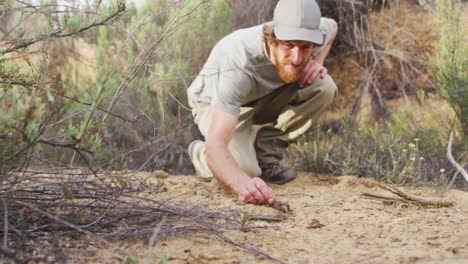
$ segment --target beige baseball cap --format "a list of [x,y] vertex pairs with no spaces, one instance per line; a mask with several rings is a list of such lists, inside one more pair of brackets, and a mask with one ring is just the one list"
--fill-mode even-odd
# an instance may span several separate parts
[[273,20],[274,32],[277,38],[284,41],[293,40],[301,40],[315,43],[320,45],[323,44],[323,35],[319,28],[321,15],[320,9],[315,0],[280,0],[275,8]]

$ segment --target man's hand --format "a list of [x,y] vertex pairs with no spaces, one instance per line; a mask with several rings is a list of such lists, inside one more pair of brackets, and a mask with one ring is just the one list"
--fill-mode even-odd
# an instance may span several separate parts
[[310,84],[316,79],[319,74],[321,78],[324,78],[328,72],[327,69],[318,62],[314,60],[309,60],[304,68],[301,75],[298,80],[298,84],[302,87],[305,85]]
[[330,50],[336,36],[338,30],[338,26],[335,20],[328,18],[324,18],[324,21],[328,24],[333,28],[330,39],[324,48],[322,49],[321,53],[317,54],[314,58],[308,61],[301,75],[298,79],[298,83],[301,87],[305,85],[310,84],[315,81],[315,80],[319,74],[322,79],[327,75],[327,69],[323,65],[326,58]]
[[246,203],[261,204],[270,204],[276,201],[272,190],[266,185],[264,181],[259,178],[252,178],[240,169],[228,149],[228,145],[233,134],[238,121],[236,116],[224,112],[216,108],[211,108],[212,119],[206,136],[205,153],[207,163],[214,176],[222,186],[226,187],[238,195],[238,199]]
[[251,177],[240,180],[237,186],[233,188],[237,195],[239,200],[245,203],[260,204],[273,204],[276,200],[275,196],[271,188],[267,186],[265,182],[261,179],[257,177],[253,178],[249,178]]

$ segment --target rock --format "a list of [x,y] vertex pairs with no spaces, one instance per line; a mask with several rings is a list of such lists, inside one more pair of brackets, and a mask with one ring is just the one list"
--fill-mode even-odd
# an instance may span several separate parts
[[306,227],[309,229],[315,229],[324,227],[326,225],[324,225],[317,220],[318,219],[312,219],[308,226]]

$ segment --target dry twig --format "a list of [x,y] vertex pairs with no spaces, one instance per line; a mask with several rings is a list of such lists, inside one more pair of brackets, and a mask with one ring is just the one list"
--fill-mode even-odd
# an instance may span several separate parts
[[108,23],[113,20],[126,10],[125,2],[121,2],[118,6],[114,13],[106,17],[100,21],[97,21],[85,26],[69,32],[63,32],[63,29],[59,28],[53,31],[46,34],[42,34],[29,39],[25,39],[21,41],[18,41],[14,43],[9,47],[0,51],[0,54],[6,54],[12,52],[18,51],[18,50],[26,48],[38,42],[41,42],[53,38],[64,38],[72,36],[77,35],[90,29],[94,27],[102,26]]
[[[104,177],[106,182],[97,182],[93,174],[82,175],[71,171],[71,175],[81,177],[76,180],[67,179],[66,171],[61,175],[55,173],[54,178],[42,177],[34,172],[30,174],[41,180],[33,186],[30,181],[22,181],[15,186],[15,198],[11,199],[11,192],[4,188],[0,195],[9,205],[8,214],[10,218],[23,219],[8,228],[9,241],[16,245],[17,240],[30,241],[20,251],[26,250],[31,247],[37,248],[37,239],[43,241],[51,238],[47,233],[54,232],[54,239],[62,240],[70,235],[85,234],[88,239],[93,239],[104,245],[111,246],[113,241],[127,241],[142,240],[152,245],[155,241],[155,223],[157,227],[157,236],[159,241],[172,237],[203,232],[213,234],[222,240],[255,255],[277,263],[283,262],[251,246],[244,245],[231,239],[224,234],[224,230],[240,230],[240,225],[238,213],[230,211],[211,211],[202,206],[158,199],[158,193],[163,189],[163,185],[149,186],[143,181],[135,177],[125,177],[121,175],[120,180],[125,182],[118,189],[111,177]],[[61,246],[57,244],[48,254],[61,254],[60,258],[68,257],[63,255],[64,251],[56,248]],[[264,216],[272,221],[284,220],[279,218]],[[10,258],[14,256],[5,251],[1,254]],[[49,184],[41,184],[46,182],[52,180]],[[60,213],[55,212],[60,207]]]
[[398,196],[399,197],[391,197],[387,196],[368,193],[363,193],[359,196],[369,199],[380,200],[386,202],[395,202],[414,203],[426,206],[448,207],[453,205],[453,202],[445,198],[441,197],[426,197],[409,194],[404,192],[397,187],[378,182],[375,182],[377,186]]
[[[453,129],[450,133],[449,142],[448,141],[447,152],[447,157],[451,163],[457,170],[457,171],[463,175],[466,182],[468,182],[468,174],[464,168],[458,163],[455,160],[452,154],[452,150],[453,134]],[[455,177],[457,174],[454,176]]]

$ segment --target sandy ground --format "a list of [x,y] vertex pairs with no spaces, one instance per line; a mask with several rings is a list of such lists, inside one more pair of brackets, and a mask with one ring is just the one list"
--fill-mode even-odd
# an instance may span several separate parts
[[[362,192],[391,195],[365,180],[350,176],[336,177],[315,175],[308,173],[300,173],[297,179],[285,185],[272,187],[281,200],[289,201],[292,211],[286,220],[278,222],[256,220],[246,222],[245,231],[228,231],[223,233],[239,244],[253,246],[279,260],[286,263],[468,263],[468,192],[454,190],[446,193],[447,197],[455,202],[454,206],[447,208],[421,207],[416,205],[394,204],[385,204],[380,201],[364,199],[358,195]],[[121,246],[140,263],[158,263],[163,256],[168,257],[168,263],[270,263],[272,262],[253,255],[210,234],[201,234],[188,237],[178,237],[164,241],[160,241],[150,248],[142,243],[122,243]],[[166,196],[194,203],[206,204],[208,208],[232,208],[245,214],[266,215],[275,215],[279,212],[269,207],[239,204],[233,196],[220,189],[215,182],[202,182],[191,176],[171,176],[163,180],[167,189]],[[410,193],[420,195],[434,195],[436,190],[426,189],[403,189]],[[94,262],[106,254],[106,249],[98,249],[88,261]],[[105,258],[111,262],[121,262],[116,259],[112,260],[112,256],[108,254]],[[79,257],[74,261],[81,262]]]

